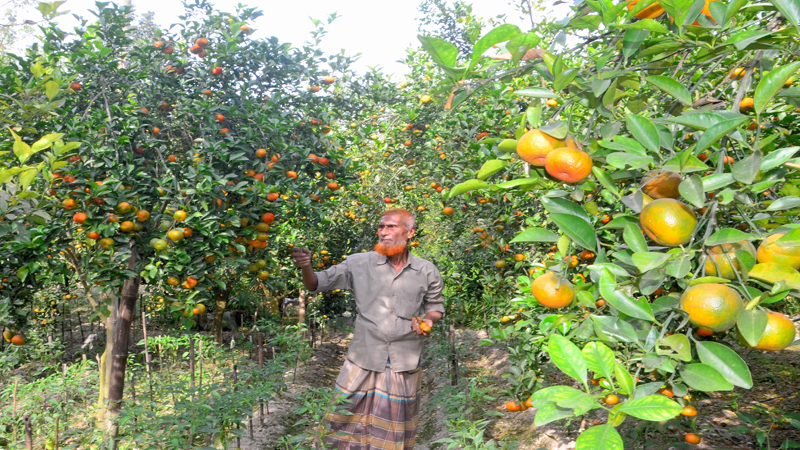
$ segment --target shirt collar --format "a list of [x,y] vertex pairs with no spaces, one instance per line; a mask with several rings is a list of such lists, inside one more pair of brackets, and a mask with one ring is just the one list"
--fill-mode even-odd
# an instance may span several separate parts
[[[409,255],[407,265],[411,269],[418,271],[420,269],[419,258],[414,255],[409,251]],[[376,253],[378,257],[376,265],[389,264],[388,256],[382,255]]]

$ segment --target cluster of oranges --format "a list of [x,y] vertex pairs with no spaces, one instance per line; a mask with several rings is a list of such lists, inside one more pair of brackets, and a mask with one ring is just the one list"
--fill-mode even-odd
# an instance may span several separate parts
[[559,140],[540,130],[536,129],[527,132],[517,141],[516,153],[522,160],[536,167],[542,167],[549,175],[558,180],[569,183],[577,183],[584,180],[592,173],[592,159],[588,154],[579,149],[575,142],[570,138],[565,141]]

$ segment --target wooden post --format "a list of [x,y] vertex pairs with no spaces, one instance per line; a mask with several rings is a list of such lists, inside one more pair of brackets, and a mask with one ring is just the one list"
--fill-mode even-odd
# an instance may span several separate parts
[[[234,393],[237,389],[238,378],[237,375],[237,367],[234,363],[233,365],[233,369]],[[241,448],[240,436],[238,434],[236,438],[237,442],[237,448]],[[240,427],[240,425],[237,421],[236,425],[237,431]]]
[[[131,376],[131,381],[130,381],[132,400],[132,401],[135,406],[136,400],[136,394],[135,381],[135,377],[132,373]],[[137,416],[134,416],[134,424],[138,424]]]
[[81,334],[81,341],[82,343],[85,342],[85,338],[82,326],[82,321],[79,310],[78,312],[77,310],[76,313],[78,318],[80,334]]
[[26,414],[23,419],[24,423],[25,441],[27,450],[33,450],[33,445],[32,426],[30,416],[29,414]]
[[56,415],[55,420],[55,435],[54,446],[55,450],[59,450],[59,417],[60,416]]
[[199,364],[199,381],[198,385],[202,387],[203,379],[203,341],[202,339],[198,342]]
[[[17,393],[18,379],[15,378],[14,383],[13,397],[12,412],[12,417],[15,421],[16,420],[17,414]],[[15,423],[14,430],[13,441],[16,442],[16,438],[17,428]]]
[[458,360],[456,351],[455,340],[455,328],[454,324],[450,324],[449,331],[449,336],[451,351],[451,385],[457,386],[459,381],[458,372]]
[[63,385],[62,402],[63,402],[65,407],[66,407],[66,403],[67,399],[66,400],[67,392],[66,379],[67,369],[67,365],[66,363],[62,363],[62,387]]
[[194,338],[190,336],[189,341],[189,353],[190,383],[190,387],[192,390],[192,397],[194,396],[195,380],[195,357]]
[[[263,334],[259,333],[257,338],[258,350],[258,366],[260,372],[263,368]],[[263,417],[264,413],[264,406],[263,399],[259,397],[259,420],[262,427],[264,423]]]
[[146,371],[148,377],[149,389],[149,393],[152,400],[152,378],[150,366],[150,360],[151,360],[148,347],[148,339],[146,329],[146,315],[145,311],[142,311],[142,324],[144,344],[145,349]]
[[253,423],[252,416],[249,420],[249,436],[251,440],[254,440],[254,436]]

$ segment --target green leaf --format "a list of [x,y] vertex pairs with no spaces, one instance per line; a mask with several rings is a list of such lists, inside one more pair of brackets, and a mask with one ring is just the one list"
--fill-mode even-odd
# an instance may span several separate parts
[[665,396],[657,395],[651,395],[629,400],[622,405],[620,411],[643,420],[654,421],[662,421],[671,419],[679,415],[682,411],[683,407],[675,401]]
[[764,157],[761,162],[760,171],[766,172],[783,164],[793,157],[796,152],[800,149],[800,147],[790,147],[786,148],[780,149],[771,152]]
[[573,414],[577,416],[582,415],[591,410],[599,408],[601,407],[596,401],[593,396],[587,393],[575,390],[576,394],[572,397],[561,399],[556,402],[556,406],[563,408],[569,408],[573,410]]
[[718,190],[735,182],[731,173],[722,173],[720,174],[714,174],[707,176],[702,179],[703,185],[703,191],[708,192]]
[[725,119],[722,115],[716,113],[704,112],[685,112],[676,117],[664,118],[663,121],[680,124],[694,129],[696,130],[705,131],[709,128],[719,123]]
[[[773,69],[761,79],[755,91],[754,97],[754,107],[756,114],[761,114],[771,100],[783,86],[788,79],[800,69],[800,61],[782,67]],[[797,0],[790,1],[786,0],[773,1],[777,8],[779,3],[783,6],[794,5],[788,10],[795,14],[799,13],[798,8],[800,4]],[[797,22],[792,22],[794,23],[797,28]]]
[[777,263],[757,263],[748,273],[748,277],[770,283],[783,283],[788,287],[792,289],[800,289],[800,272],[789,266]]
[[580,246],[591,251],[596,251],[597,247],[597,240],[596,233],[593,227],[584,220],[573,215],[558,213],[551,213],[549,217],[559,228],[563,232]]
[[13,147],[14,152],[21,164],[25,164],[32,154],[31,147],[27,143],[23,142],[21,138],[13,131],[10,131],[13,136],[15,140]]
[[564,139],[567,135],[569,130],[566,121],[562,120],[558,120],[547,124],[538,129],[556,139]]
[[628,153],[639,156],[646,156],[646,149],[637,141],[626,136],[618,135],[613,137],[613,141],[603,140],[598,142],[599,145],[603,147]]
[[624,242],[629,246],[632,251],[637,253],[642,252],[648,252],[648,247],[646,241],[638,225],[631,223],[627,223],[624,228],[623,235]]
[[800,206],[800,197],[790,196],[786,196],[788,197],[783,197],[771,203],[766,209],[766,211],[777,211],[795,208],[795,207]]
[[685,104],[692,104],[692,99],[691,94],[685,86],[672,78],[665,76],[655,75],[653,76],[649,76],[645,78],[646,81],[651,83],[663,91]]
[[800,227],[791,230],[785,234],[775,241],[774,243],[782,246],[789,247],[800,246]]
[[741,311],[737,317],[737,330],[744,340],[752,347],[758,344],[768,324],[768,316],[766,312],[757,309]]
[[526,229],[517,235],[510,243],[525,242],[556,242],[559,236],[551,231],[542,228],[532,227]]
[[758,149],[745,158],[735,163],[732,169],[732,174],[735,180],[745,184],[751,184],[755,179],[759,171],[762,159],[762,154]]
[[29,273],[29,268],[26,266],[22,266],[24,267],[20,267],[17,271],[17,277],[24,283]]
[[649,119],[633,114],[628,113],[626,117],[626,122],[628,129],[636,140],[647,149],[655,153],[658,153],[660,149],[660,142],[657,128],[655,126]]
[[627,59],[637,52],[641,45],[650,34],[650,31],[646,29],[642,30],[629,29],[624,32],[622,46],[622,52],[625,58]]
[[582,352],[589,370],[609,380],[613,378],[615,367],[615,357],[614,352],[602,343],[596,342],[589,342],[584,347]]
[[679,193],[683,198],[696,207],[701,208],[705,205],[705,197],[702,180],[699,175],[694,174],[683,180],[679,186]]
[[638,252],[633,254],[632,259],[634,263],[641,273],[644,273],[656,268],[663,266],[673,255],[656,252]]
[[576,441],[576,445],[575,450],[624,450],[623,440],[620,435],[612,425],[605,425],[593,427],[583,432]]
[[541,201],[546,210],[551,213],[558,213],[571,215],[580,218],[589,224],[591,223],[591,219],[586,211],[579,205],[571,201],[562,198],[554,197],[543,197]]
[[417,35],[418,38],[422,44],[424,49],[428,52],[432,59],[454,80],[460,80],[466,72],[465,68],[457,69],[454,67],[457,61],[458,49],[452,44],[442,39]]
[[693,389],[705,392],[724,391],[728,391],[733,390],[734,385],[724,378],[720,372],[710,365],[697,363],[684,366],[679,370],[685,384]]
[[704,151],[734,130],[741,124],[749,119],[746,117],[738,117],[740,118],[726,119],[716,124],[707,129],[700,138],[694,150],[695,154],[698,154]]
[[693,4],[693,0],[660,0],[659,4],[664,8],[668,15],[674,19],[675,23],[679,28],[683,27],[691,9]]
[[800,31],[800,2],[797,0],[770,0],[773,4],[784,17],[791,22],[798,31]]
[[489,184],[482,180],[475,179],[471,179],[457,185],[452,188],[448,193],[447,198],[451,198],[457,195],[463,194],[463,193],[475,190],[480,190],[489,187]]
[[685,362],[688,362],[692,360],[691,347],[689,340],[684,334],[675,334],[674,335],[665,337],[660,340],[660,344],[668,347],[673,351],[665,351],[659,348],[656,349],[656,354],[659,355],[673,357]]
[[730,228],[725,228],[717,231],[710,236],[706,241],[704,245],[707,246],[712,246],[743,241],[748,241],[757,240],[758,238],[754,236],[736,229]]
[[579,348],[567,338],[558,334],[554,334],[550,336],[548,343],[548,350],[551,360],[561,371],[585,385],[587,381],[587,366],[585,358]]
[[31,184],[36,176],[40,172],[34,167],[26,170],[20,174],[19,179],[23,190],[27,189]]
[[57,95],[60,89],[59,83],[53,80],[51,80],[45,83],[45,94],[50,101]]
[[565,70],[556,76],[553,85],[553,89],[557,91],[563,90],[570,85],[578,74],[578,68],[571,68],[566,70]]
[[625,395],[632,395],[635,389],[635,384],[634,380],[632,376],[622,364],[617,363],[615,366],[615,374],[621,393]]
[[508,162],[502,160],[494,159],[495,160],[490,160],[484,163],[478,172],[477,179],[481,180],[485,180],[503,169],[508,166]]
[[537,411],[534,420],[534,425],[539,427],[560,419],[574,416],[574,413],[572,409],[558,407],[555,403],[546,403],[540,406],[537,406]]
[[518,26],[511,24],[504,24],[494,28],[476,42],[473,49],[472,58],[468,70],[472,70],[485,52],[490,48],[495,45],[502,42],[508,41],[515,36],[521,33],[521,32]]
[[598,316],[592,315],[591,318],[594,325],[595,331],[600,339],[609,340],[617,339],[624,342],[633,343],[638,343],[638,337],[635,329],[627,322],[617,317],[603,316]]
[[605,269],[598,283],[600,292],[603,298],[615,308],[621,312],[635,318],[656,322],[650,305],[647,301],[646,297],[643,296],[638,299],[634,299],[621,290],[617,289],[616,283],[612,275]]
[[616,186],[613,180],[609,174],[597,166],[592,166],[592,173],[603,186],[604,187],[613,194],[619,197],[619,191]]
[[632,23],[620,24],[614,24],[610,26],[623,29],[646,30],[653,31],[659,33],[667,33],[669,32],[667,28],[659,22],[653,19],[643,19]]
[[[526,188],[522,190],[530,189],[538,187],[544,187],[544,181],[540,178],[534,177],[529,178],[520,178],[501,183],[494,185],[494,187],[503,189],[522,188]],[[530,174],[534,175],[534,171]]]
[[556,98],[557,94],[549,89],[541,88],[529,88],[522,89],[514,92],[515,96],[534,98]]
[[[706,341],[696,341],[696,348],[701,362],[715,368],[721,373],[723,377],[734,385],[742,388],[749,389],[753,386],[752,376],[748,367],[744,360],[732,349],[718,342]],[[743,317],[740,313],[739,318]],[[742,311],[745,312],[753,312],[751,311]]]
[[32,145],[32,153],[36,153],[45,149],[51,146],[52,144],[63,136],[63,133],[54,133],[46,135]]

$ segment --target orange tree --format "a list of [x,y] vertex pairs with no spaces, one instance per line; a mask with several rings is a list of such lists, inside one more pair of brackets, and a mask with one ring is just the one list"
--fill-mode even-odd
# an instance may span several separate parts
[[[606,424],[585,430],[577,440],[576,449],[622,448],[623,440],[616,428],[629,416],[654,421],[674,419],[693,398],[691,391],[711,392],[753,387],[750,371],[736,350],[738,345],[776,351],[796,343],[794,326],[786,316],[770,310],[798,288],[798,232],[791,219],[800,203],[796,189],[795,137],[797,96],[792,77],[800,66],[786,44],[796,41],[800,17],[790,1],[756,5],[748,2],[688,1],[590,2],[576,7],[570,17],[558,23],[546,23],[527,34],[510,23],[496,27],[474,42],[473,52],[459,64],[458,49],[444,40],[422,36],[422,44],[447,78],[442,84],[452,89],[451,115],[483,105],[469,103],[483,93],[498,100],[509,90],[522,99],[521,112],[508,110],[516,125],[491,133],[483,142],[479,175],[452,187],[445,197],[452,208],[476,191],[495,199],[513,193],[536,193],[520,203],[524,214],[544,213],[520,232],[514,241],[536,245],[533,277],[519,277],[517,305],[529,308],[493,331],[493,338],[523,340],[530,352],[518,354],[516,372],[533,371],[544,357],[576,381],[576,385],[543,386],[540,378],[523,376],[526,383],[511,390],[516,402],[537,406],[537,426],[601,409],[609,414]],[[505,48],[508,57],[497,60],[484,56],[495,44]],[[686,440],[696,444],[700,440],[691,433]],[[511,181],[491,182],[505,174]]]
[[[241,8],[234,14],[216,12],[209,3],[201,2],[187,8],[186,20],[151,42],[133,43],[127,32],[131,24],[126,10],[106,6],[97,12],[99,20],[70,34],[50,25],[41,47],[34,47],[9,70],[24,73],[41,60],[60,69],[55,90],[61,95],[49,115],[18,116],[20,145],[67,147],[68,166],[40,166],[47,176],[40,187],[48,196],[38,206],[48,214],[35,221],[14,220],[10,226],[20,233],[2,235],[3,270],[18,283],[73,281],[106,327],[106,348],[101,363],[100,404],[114,409],[121,398],[133,310],[141,288],[161,294],[190,325],[192,316],[214,302],[219,320],[232,288],[240,278],[268,280],[279,264],[273,228],[302,208],[313,222],[323,216],[325,206],[312,205],[313,198],[333,191],[323,173],[334,170],[342,187],[349,182],[347,162],[324,136],[330,129],[317,121],[351,113],[346,106],[349,57],[338,55],[324,59],[313,44],[297,49],[274,38],[252,41],[247,23],[262,14],[255,9]],[[54,128],[67,140],[81,140],[84,146],[57,143],[36,144],[33,129]],[[26,316],[21,312],[30,298],[20,297],[3,303],[16,312],[14,329],[23,330]],[[325,32],[321,21],[313,34],[317,44]],[[28,241],[14,236],[32,236]]]

